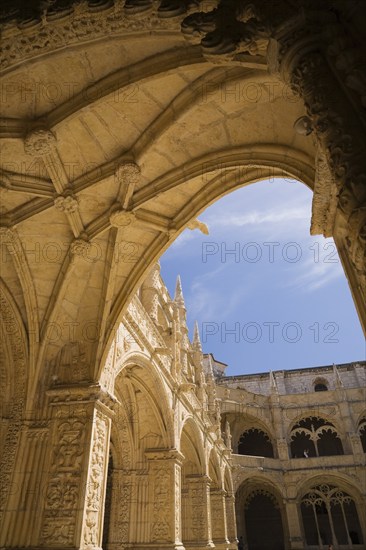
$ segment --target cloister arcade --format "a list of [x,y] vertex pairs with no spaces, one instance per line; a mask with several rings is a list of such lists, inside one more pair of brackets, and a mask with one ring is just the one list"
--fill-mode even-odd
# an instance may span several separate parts
[[[334,237],[364,331],[366,326],[366,238],[364,26],[363,3],[346,1],[224,0],[190,2],[186,0],[32,0],[28,2],[4,0],[1,18],[1,223],[0,228],[2,263],[0,287],[1,315],[0,377],[1,413],[0,502],[1,548],[57,549],[162,548],[233,547],[236,543],[234,500],[239,481],[230,454],[230,437],[222,438],[221,413],[231,423],[224,405],[226,389],[217,387],[212,369],[206,368],[197,336],[189,343],[181,288],[172,301],[159,279],[156,261],[185,228],[203,229],[197,217],[207,206],[233,190],[268,177],[286,176],[300,180],[314,192],[310,233]],[[364,538],[362,463],[365,447],[363,421],[354,427],[352,417],[364,418],[365,410],[346,411],[354,396],[339,388],[333,398],[345,427],[339,433],[345,454],[336,458],[346,472],[344,492],[354,498]],[[250,469],[276,460],[275,477],[288,457],[287,431],[275,405],[268,420],[268,403],[260,399],[264,417],[253,427],[270,435],[275,458],[236,456],[236,466]],[[298,518],[296,496],[290,487],[283,530],[286,547],[297,550],[306,545]],[[329,456],[315,456],[318,468],[335,467]],[[304,418],[325,417],[309,402]],[[256,493],[248,502],[249,510],[258,509]],[[298,422],[287,403],[292,423]],[[301,458],[291,470],[301,469]]]

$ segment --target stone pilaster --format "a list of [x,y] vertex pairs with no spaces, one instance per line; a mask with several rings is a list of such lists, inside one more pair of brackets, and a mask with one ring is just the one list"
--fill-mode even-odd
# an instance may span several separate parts
[[237,535],[236,523],[235,502],[235,496],[231,493],[227,493],[225,497],[226,522],[227,524],[227,537],[232,547],[236,547]]
[[186,487],[186,508],[185,513],[186,528],[185,530],[186,540],[183,540],[186,550],[193,549],[205,549],[214,547],[212,540],[211,523],[210,488],[210,481],[208,477],[204,475],[194,474],[185,477]]
[[303,536],[301,530],[299,514],[297,503],[294,499],[288,499],[284,501],[285,507],[285,512],[286,514],[289,533],[289,544],[288,546],[289,550],[300,550],[304,547],[304,543]]
[[215,547],[221,546],[225,546],[229,543],[227,535],[226,501],[226,491],[219,489],[212,489],[210,492],[211,514],[212,535],[212,539]]
[[52,423],[49,448],[50,452],[47,479],[44,489],[44,499],[41,524],[39,546],[57,548],[82,548],[90,550],[101,548],[102,538],[105,492],[107,476],[111,415],[111,411],[101,400],[102,396],[97,386],[74,387],[51,390],[48,393],[51,401],[52,415]]
[[181,512],[181,467],[184,457],[180,452],[174,449],[157,449],[155,450],[148,450],[145,454],[148,459],[149,465],[149,488],[148,515],[149,519],[148,532],[149,543],[145,546],[149,548],[157,548],[182,549]]

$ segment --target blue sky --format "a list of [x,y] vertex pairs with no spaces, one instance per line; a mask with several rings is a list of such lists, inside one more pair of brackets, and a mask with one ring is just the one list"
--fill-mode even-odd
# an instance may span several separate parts
[[176,278],[180,273],[187,310],[188,327],[192,338],[194,320],[198,321],[204,353],[214,353],[215,358],[228,364],[227,374],[231,375],[343,363],[365,359],[365,342],[350,291],[333,240],[309,234],[312,192],[297,181],[275,179],[271,181],[262,181],[233,192],[206,209],[198,218],[209,226],[209,235],[186,229],[161,258],[161,273],[170,292],[173,296]]

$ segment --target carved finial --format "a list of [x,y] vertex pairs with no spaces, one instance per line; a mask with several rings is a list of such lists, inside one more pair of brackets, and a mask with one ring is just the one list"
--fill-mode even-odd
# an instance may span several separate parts
[[335,375],[336,385],[338,387],[343,387],[343,382],[340,376],[340,374],[337,368],[337,365],[333,363],[333,370]]
[[183,306],[185,305],[184,300],[182,289],[181,280],[179,274],[177,277],[175,293],[174,300],[177,304]]
[[199,322],[195,321],[194,329],[193,342],[193,348],[197,350],[202,351],[202,347],[200,337],[198,323]]
[[278,389],[276,380],[274,374],[272,370],[271,369],[269,374],[270,382],[270,388],[272,392],[278,393]]
[[207,360],[205,363],[205,374],[212,378],[214,378],[214,373],[212,359],[212,355],[210,354],[207,355]]

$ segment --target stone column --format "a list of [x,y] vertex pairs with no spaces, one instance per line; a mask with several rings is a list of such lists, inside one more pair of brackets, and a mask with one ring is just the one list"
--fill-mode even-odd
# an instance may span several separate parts
[[215,546],[216,547],[222,546],[226,547],[229,542],[227,536],[227,529],[226,506],[226,491],[217,488],[210,491],[211,515],[212,535],[212,539]]
[[133,477],[130,472],[123,470],[118,470],[114,469],[112,473],[111,490],[112,490],[111,501],[110,521],[108,537],[108,544],[106,550],[118,550],[130,543],[131,507],[134,495],[134,490]]
[[286,439],[282,438],[277,440],[277,447],[278,457],[279,459],[284,461],[289,459],[289,446]]
[[235,501],[235,497],[233,493],[226,493],[225,502],[226,517],[227,529],[227,537],[230,543],[231,547],[236,548],[237,534],[236,524]]
[[358,433],[356,432],[351,432],[347,434],[351,445],[351,449],[354,456],[356,460],[362,460],[364,456],[364,453],[360,437]]
[[101,548],[102,538],[105,492],[107,476],[111,417],[111,410],[102,402],[107,399],[96,385],[56,388],[48,392],[52,410],[52,424],[49,447],[50,453],[47,480],[44,489],[44,504],[41,512],[41,524],[39,546],[57,548],[76,548],[92,550]]
[[302,550],[305,546],[305,542],[301,530],[301,525],[299,515],[299,510],[295,499],[286,499],[284,502],[288,528],[289,537],[289,541],[288,550]]
[[181,517],[181,466],[184,459],[183,455],[178,451],[174,449],[157,449],[155,450],[148,450],[145,454],[149,463],[149,475],[148,522],[148,543],[139,546],[158,549],[167,548],[176,550],[183,549],[182,542]]
[[187,527],[186,532],[190,538],[183,541],[186,550],[193,549],[205,549],[215,547],[212,541],[211,522],[210,491],[210,481],[207,476],[198,474],[186,476],[187,498],[186,517]]
[[18,463],[13,474],[8,503],[1,525],[1,546],[8,548],[22,546],[35,546],[38,541],[38,535],[40,527],[40,516],[34,512],[42,505],[42,497],[45,484],[45,462],[49,437],[48,422],[39,422],[23,428],[18,457]]
[[[323,35],[316,37],[311,21],[307,21],[297,28],[281,28],[276,37],[279,43],[279,63],[282,76],[303,99],[308,113],[308,127],[316,136],[320,149],[324,155],[334,182],[331,189],[325,186],[323,194],[320,186],[313,195],[330,206],[323,213],[326,220],[326,226],[332,228],[331,234],[334,238],[338,248],[339,254],[348,278],[363,328],[366,333],[366,257],[364,252],[366,248],[366,162],[365,158],[366,140],[363,124],[329,65]],[[320,227],[325,224],[320,220],[312,219],[312,226]],[[331,193],[336,197],[335,208],[331,207],[330,200]],[[313,233],[325,233],[325,229]],[[329,216],[333,217],[330,224]]]

